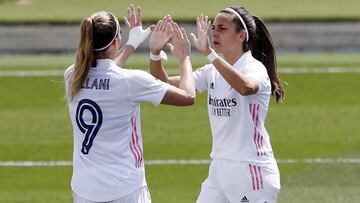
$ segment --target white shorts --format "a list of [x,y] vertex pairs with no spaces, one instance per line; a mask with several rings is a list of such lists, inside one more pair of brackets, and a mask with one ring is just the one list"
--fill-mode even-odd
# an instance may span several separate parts
[[202,183],[201,191],[197,200],[197,203],[274,203],[277,201],[277,197],[280,190],[280,177],[277,165],[275,164],[271,166],[257,166],[253,164],[221,159],[213,159],[210,165],[208,178]]
[[112,200],[113,201],[100,202],[88,200],[80,197],[73,192],[73,203],[151,203],[151,199],[148,187],[142,187],[130,194],[125,196],[118,199]]

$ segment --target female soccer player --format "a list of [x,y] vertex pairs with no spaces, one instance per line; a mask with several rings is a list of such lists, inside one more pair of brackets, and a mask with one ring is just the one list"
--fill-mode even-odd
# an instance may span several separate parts
[[[116,61],[121,64],[147,36],[149,32],[142,30],[141,23],[140,9],[136,12],[134,6],[130,6],[128,10],[128,21],[131,27],[129,41],[124,49],[119,50],[121,39],[119,22],[111,12],[98,12],[83,20],[81,24],[81,32],[80,41],[76,56],[76,62],[65,71],[66,94],[73,128],[74,141],[73,160],[73,174],[71,183],[74,203],[93,203],[97,202],[118,203],[151,203],[145,177],[141,128],[140,119],[140,103],[149,102],[155,105],[161,104],[178,105],[190,105],[194,103],[195,91],[191,65],[189,60],[190,44],[185,33],[176,26],[166,30],[171,33],[173,53],[180,63],[180,72],[182,76],[179,88],[167,84],[156,79],[148,73],[138,70],[126,70],[116,65]],[[161,20],[155,27],[166,27],[170,20]]]
[[[197,200],[198,203],[241,203],[245,202],[258,203],[269,203],[276,202],[278,193],[280,189],[280,175],[272,149],[269,136],[264,125],[271,95],[275,97],[277,101],[281,101],[285,95],[276,72],[276,61],[274,48],[270,34],[262,20],[252,15],[243,7],[229,7],[219,12],[212,25],[207,16],[200,15],[197,19],[197,36],[191,33],[196,48],[210,60],[211,64],[206,65],[194,72],[195,87],[198,92],[208,91],[208,110],[213,140],[210,165],[208,178],[203,182],[200,194]],[[151,63],[151,73],[162,80],[174,85],[178,85],[179,77],[168,77],[160,62],[159,61]],[[211,26],[212,48],[209,43],[208,33]],[[153,55],[159,54],[160,50],[151,50]]]

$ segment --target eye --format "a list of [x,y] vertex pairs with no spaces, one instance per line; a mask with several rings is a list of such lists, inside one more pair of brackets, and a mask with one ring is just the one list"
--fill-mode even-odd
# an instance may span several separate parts
[[215,30],[215,26],[213,24],[211,27],[212,30]]

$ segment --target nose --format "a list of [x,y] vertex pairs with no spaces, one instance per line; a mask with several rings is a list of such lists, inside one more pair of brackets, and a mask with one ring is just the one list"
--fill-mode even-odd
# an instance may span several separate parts
[[218,31],[217,33],[216,29],[214,29],[211,34],[211,35],[213,38],[217,38],[218,36]]

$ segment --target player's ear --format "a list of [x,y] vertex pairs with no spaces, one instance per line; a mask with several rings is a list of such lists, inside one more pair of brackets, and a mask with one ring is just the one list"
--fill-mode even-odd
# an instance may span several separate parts
[[119,35],[112,43],[112,45],[116,46],[120,46],[121,42],[121,35]]
[[242,31],[238,32],[237,39],[241,40],[242,39],[246,39],[246,33],[247,32]]

